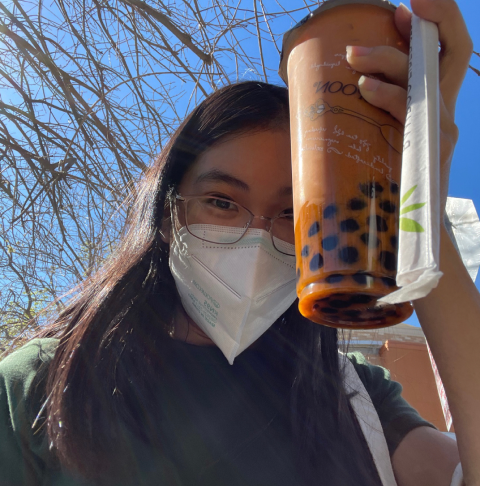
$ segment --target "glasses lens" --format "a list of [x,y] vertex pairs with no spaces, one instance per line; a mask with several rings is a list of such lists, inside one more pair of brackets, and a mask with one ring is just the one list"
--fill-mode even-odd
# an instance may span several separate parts
[[295,255],[295,243],[294,226],[293,215],[285,215],[277,218],[273,221],[271,231],[274,245],[277,250],[288,255]]
[[[189,199],[186,204],[186,221],[189,232],[196,237],[215,243],[235,243],[244,235],[252,216],[247,210],[234,202],[226,199],[209,196],[199,197]],[[214,229],[205,229],[204,225],[214,225],[220,227],[217,231]]]

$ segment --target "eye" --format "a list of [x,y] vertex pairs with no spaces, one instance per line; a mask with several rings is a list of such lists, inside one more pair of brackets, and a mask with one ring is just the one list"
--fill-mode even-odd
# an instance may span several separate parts
[[207,198],[206,201],[207,204],[217,209],[226,210],[226,211],[231,210],[237,210],[238,208],[236,204],[232,201],[221,198]]
[[293,221],[294,216],[293,212],[293,208],[288,208],[279,213],[279,215],[278,216],[286,219],[290,219]]

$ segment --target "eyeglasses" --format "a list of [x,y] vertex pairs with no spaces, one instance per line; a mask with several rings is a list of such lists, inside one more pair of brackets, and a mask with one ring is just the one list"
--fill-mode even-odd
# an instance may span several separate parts
[[[190,196],[184,197],[178,194],[172,194],[171,201],[176,207],[180,201],[184,209],[183,217],[186,228],[191,235],[208,242],[219,244],[233,244],[239,241],[245,234],[255,218],[269,222],[267,230],[270,234],[274,248],[281,253],[288,255],[295,255],[294,221],[292,212],[282,213],[273,218],[254,215],[251,211],[232,200],[211,195],[201,196]],[[213,232],[209,232],[207,239],[203,225],[212,225],[225,228],[218,228],[223,231],[218,236]]]

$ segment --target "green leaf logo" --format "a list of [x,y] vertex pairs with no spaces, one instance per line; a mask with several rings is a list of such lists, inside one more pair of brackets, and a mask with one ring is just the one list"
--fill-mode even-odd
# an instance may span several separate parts
[[[417,187],[417,185],[415,185],[405,193],[401,200],[400,205],[400,215],[410,212],[414,210],[419,209],[425,206],[426,202],[421,203],[417,203],[402,207],[407,201],[413,193]],[[420,233],[425,231],[423,227],[419,223],[413,219],[404,217],[400,217],[399,222],[399,228],[403,231]]]
[[421,208],[427,203],[417,203],[408,206],[404,208],[400,211],[400,215],[401,215],[414,210],[417,209]]
[[409,190],[408,190],[402,198],[400,204],[401,207],[409,198],[415,190],[416,189],[418,185],[416,185]]
[[412,219],[403,217],[401,218],[400,219],[400,230],[406,231],[409,232],[415,232],[419,233],[424,232],[424,229],[419,223]]

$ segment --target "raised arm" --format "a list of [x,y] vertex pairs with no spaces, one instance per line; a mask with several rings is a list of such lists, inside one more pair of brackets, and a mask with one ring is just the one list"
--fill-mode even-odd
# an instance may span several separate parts
[[[455,467],[460,458],[463,467],[464,479],[467,484],[480,485],[480,374],[477,369],[477,354],[480,341],[480,297],[445,229],[442,226],[440,268],[444,274],[438,286],[426,297],[415,302],[415,309],[435,359],[446,390],[455,426],[458,444],[431,428],[419,428],[409,433],[400,444],[393,457],[393,467],[399,483],[417,485],[449,485]],[[454,122],[456,100],[467,69],[473,46],[458,6],[453,0],[411,0],[412,9],[420,17],[438,24],[441,47],[440,57],[441,125],[441,192],[443,209],[447,198],[450,166],[459,131]],[[367,79],[360,83],[361,95],[371,103],[390,112],[401,121],[405,121],[407,73],[408,57],[393,48],[379,47],[366,54],[354,48],[348,60],[356,70],[366,73],[384,72],[390,83],[382,83]],[[409,33],[411,15],[406,8],[400,7],[396,13],[396,22],[400,31],[407,37]]]

